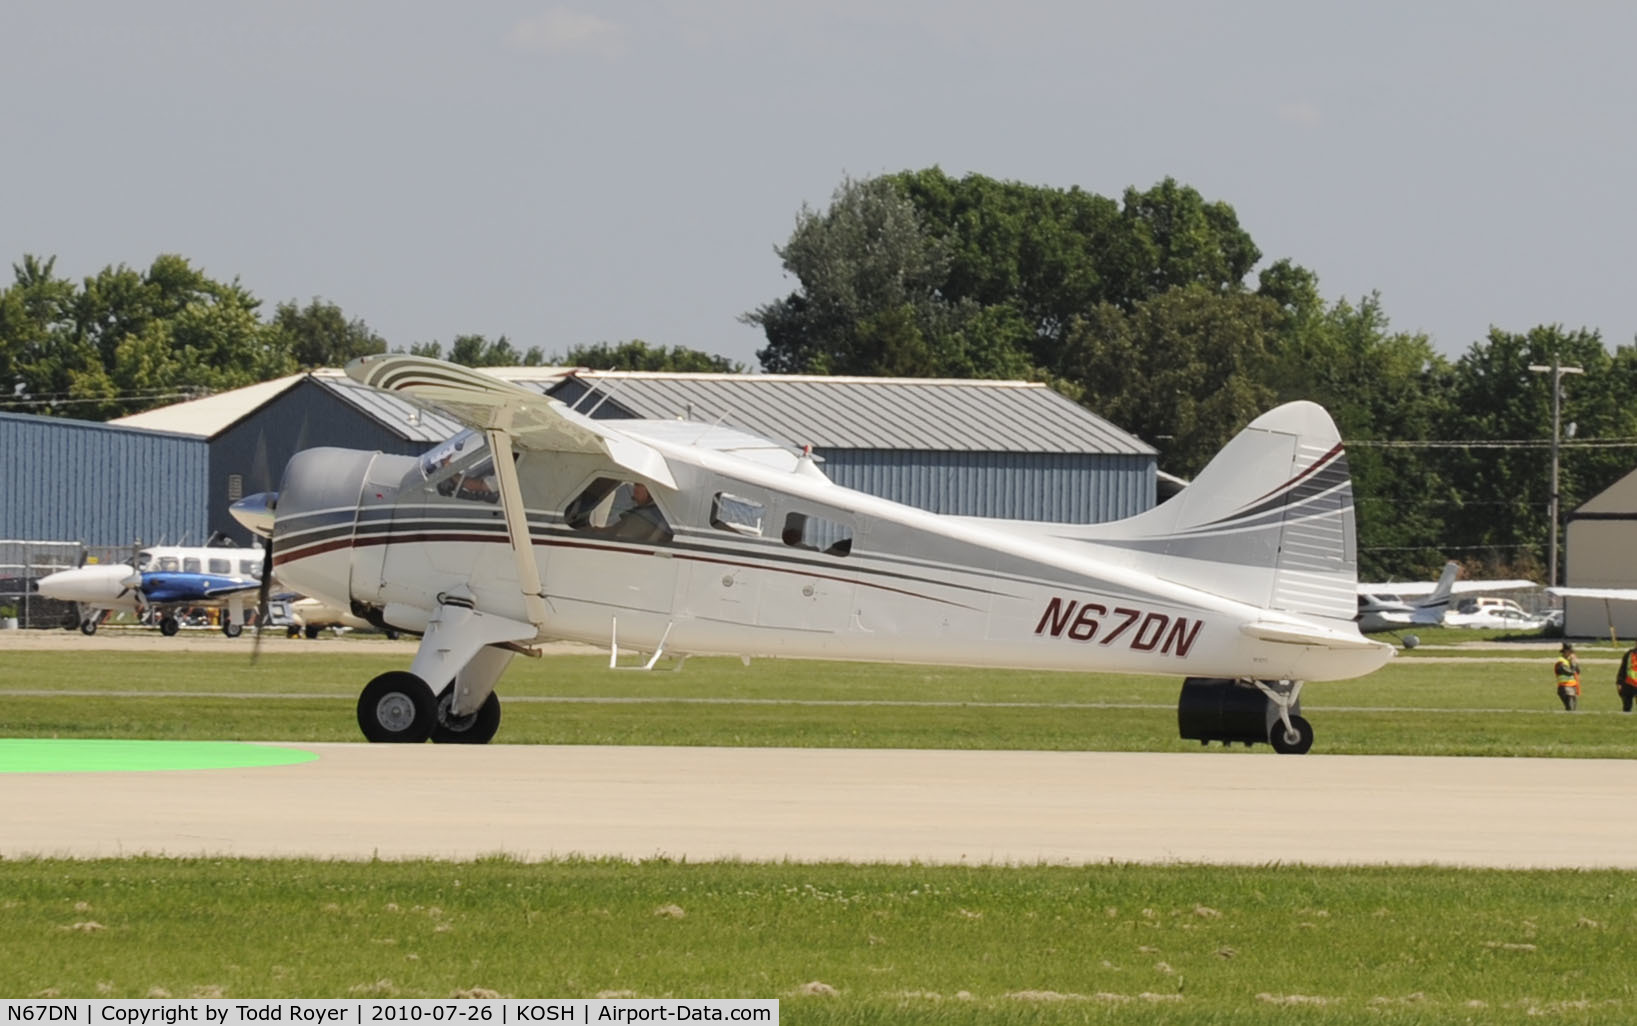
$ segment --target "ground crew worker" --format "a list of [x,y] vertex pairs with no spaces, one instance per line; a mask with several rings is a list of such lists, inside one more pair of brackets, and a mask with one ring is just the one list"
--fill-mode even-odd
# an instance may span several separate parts
[[1554,666],[1557,693],[1565,709],[1572,712],[1576,710],[1580,691],[1580,666],[1571,643],[1564,642]]
[[1623,654],[1616,676],[1617,690],[1625,713],[1632,713],[1634,699],[1637,699],[1637,644]]

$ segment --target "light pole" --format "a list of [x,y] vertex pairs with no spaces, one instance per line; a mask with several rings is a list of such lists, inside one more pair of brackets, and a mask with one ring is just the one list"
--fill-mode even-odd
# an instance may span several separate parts
[[1549,507],[1550,528],[1548,586],[1558,586],[1558,578],[1559,461],[1561,410],[1561,377],[1565,374],[1583,374],[1583,368],[1576,366],[1562,366],[1555,354],[1551,365],[1529,365],[1529,371],[1539,373],[1550,373],[1552,377],[1552,420],[1551,475]]

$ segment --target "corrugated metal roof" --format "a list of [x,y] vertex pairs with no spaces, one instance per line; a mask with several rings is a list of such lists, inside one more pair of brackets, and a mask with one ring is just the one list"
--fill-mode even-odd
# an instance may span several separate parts
[[295,374],[197,399],[161,407],[109,421],[112,425],[163,431],[205,438],[213,437],[249,413],[277,397],[303,379],[306,374]]
[[1042,384],[1010,381],[745,375],[700,375],[581,371],[575,378],[602,393],[637,417],[655,419],[680,418],[728,424],[775,440],[827,449],[879,449],[953,451],[1088,453],[1154,455],[1155,449]]
[[[610,395],[609,402],[640,418],[720,422],[780,442],[826,449],[870,449],[1154,455],[1154,448],[1042,384],[1013,381],[572,371],[561,368],[486,368],[486,372],[532,391],[549,394],[569,376],[583,386]],[[336,369],[320,369],[122,418],[109,423],[212,438],[305,379],[312,381],[408,441],[434,444],[460,431],[459,423],[447,417],[419,409],[401,397],[361,386]],[[592,397],[579,404],[588,409],[598,401]],[[606,405],[598,415],[614,412]]]

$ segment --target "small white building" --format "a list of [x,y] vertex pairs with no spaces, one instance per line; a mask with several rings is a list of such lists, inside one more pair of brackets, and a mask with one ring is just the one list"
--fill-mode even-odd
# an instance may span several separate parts
[[[1568,587],[1637,588],[1637,470],[1632,471],[1567,515],[1565,530],[1564,584]],[[1637,638],[1637,602],[1578,598],[1565,599],[1565,634],[1574,637],[1607,637],[1611,628],[1620,639]]]

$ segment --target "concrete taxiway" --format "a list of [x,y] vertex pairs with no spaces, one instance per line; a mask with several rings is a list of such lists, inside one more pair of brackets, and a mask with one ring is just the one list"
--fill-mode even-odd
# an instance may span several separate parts
[[362,744],[300,744],[319,758],[299,764],[237,769],[6,774],[0,792],[0,856],[122,856],[138,854],[466,859],[500,852],[528,860],[570,854],[642,858],[990,863],[1200,862],[1222,864],[1434,864],[1505,867],[1637,867],[1637,784],[1628,761],[1330,756],[1211,751],[1183,754],[555,746],[373,746]]

